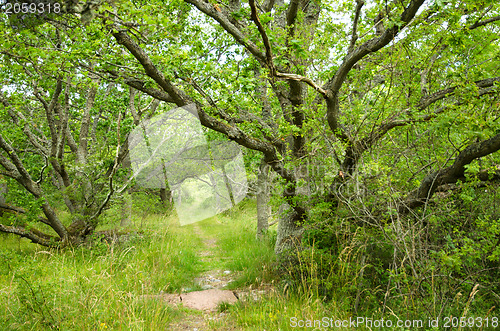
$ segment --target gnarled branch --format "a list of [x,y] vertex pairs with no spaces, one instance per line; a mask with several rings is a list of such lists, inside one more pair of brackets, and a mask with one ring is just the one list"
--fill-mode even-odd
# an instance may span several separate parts
[[9,226],[0,224],[0,232],[9,233],[17,235],[24,238],[30,239],[34,243],[39,244],[46,247],[51,247],[56,248],[60,246],[60,241],[58,238],[49,236],[41,232],[34,229],[28,230],[26,228],[18,226]]
[[[432,104],[444,98],[449,95],[455,91],[457,87],[454,86],[434,93],[430,95],[422,97],[417,106],[416,107],[421,110],[425,109]],[[500,82],[500,77],[491,78],[477,81],[475,83],[477,87],[482,89],[487,88],[494,86],[495,82]]]
[[333,133],[337,135],[341,139],[345,139],[346,134],[339,129],[338,117],[339,115],[339,106],[338,93],[348,74],[355,64],[368,54],[375,52],[386,46],[414,17],[425,0],[412,0],[400,17],[401,24],[397,25],[396,24],[389,28],[379,37],[373,38],[365,42],[359,46],[353,51],[347,54],[339,68],[335,74],[323,87],[327,92],[325,96],[327,107],[327,121]]
[[132,53],[145,69],[147,75],[155,81],[174,101],[180,107],[195,103],[196,107],[196,111],[202,125],[225,135],[230,139],[245,147],[262,152],[265,156],[266,162],[272,166],[274,170],[286,179],[291,181],[294,180],[294,174],[285,168],[276,151],[275,146],[265,141],[251,137],[236,126],[229,125],[207,114],[200,103],[194,102],[182,91],[177,88],[169,81],[163,75],[140,46],[132,40],[130,36],[124,31],[113,32],[113,35],[118,42],[123,45]]
[[202,12],[216,20],[224,30],[234,37],[236,41],[247,49],[260,63],[265,64],[266,62],[266,57],[258,48],[255,44],[251,42],[245,34],[237,27],[233,24],[225,13],[219,7],[215,7],[213,4],[199,0],[185,0],[186,2],[191,4],[198,8]]
[[498,134],[489,139],[471,144],[459,153],[452,165],[444,169],[436,171],[426,176],[422,181],[419,188],[410,194],[405,203],[399,207],[399,211],[406,214],[410,210],[425,204],[432,196],[440,185],[454,183],[464,176],[465,170],[465,166],[469,164],[476,159],[491,154],[500,150],[500,134]]
[[487,25],[488,24],[493,22],[498,21],[500,20],[500,16],[496,16],[482,21],[478,21],[473,24],[470,26],[469,27],[470,30],[483,26]]
[[[253,20],[257,27],[262,39],[265,48],[266,56],[266,61],[267,65],[271,72],[271,75],[273,75],[275,70],[273,62],[273,58],[272,53],[270,42],[265,30],[261,23],[257,13],[257,9],[255,4],[255,0],[249,0],[249,2],[251,9],[251,19]],[[292,0],[293,3],[294,0]]]

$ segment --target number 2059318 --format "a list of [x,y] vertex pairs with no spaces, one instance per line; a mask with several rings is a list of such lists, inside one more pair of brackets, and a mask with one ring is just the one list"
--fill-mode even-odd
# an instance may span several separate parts
[[481,327],[492,328],[494,329],[500,327],[500,321],[498,317],[488,317],[484,318],[480,317],[475,317],[477,318],[471,317],[468,318],[464,317],[459,318],[457,317],[443,317],[443,323],[442,328],[471,327]]
[[37,3],[27,3],[29,2],[23,3],[17,2],[15,3],[6,3],[2,8],[3,13],[11,15],[12,14],[46,14],[53,13],[57,14],[62,12],[62,7],[60,3],[43,2]]

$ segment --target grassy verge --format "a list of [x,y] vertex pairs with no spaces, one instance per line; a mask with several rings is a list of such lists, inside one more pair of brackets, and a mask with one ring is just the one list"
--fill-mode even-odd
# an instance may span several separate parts
[[61,252],[44,250],[27,242],[13,243],[11,238],[6,238],[0,252],[1,275],[0,282],[0,325],[3,330],[28,329],[80,329],[84,330],[113,329],[139,329],[156,327],[160,329],[179,316],[180,312],[157,301],[144,299],[143,294],[156,294],[160,292],[175,292],[192,283],[195,276],[200,272],[201,268],[192,239],[174,232],[167,227],[164,231],[145,231],[130,234],[130,238],[125,244],[111,245],[98,239],[94,243],[92,249],[83,247]]
[[[260,242],[255,239],[255,202],[247,201],[233,210],[196,224],[179,227],[175,215],[168,217],[138,212],[132,213],[130,221],[122,231],[127,233],[128,240],[123,243],[112,245],[96,236],[91,249],[84,247],[62,251],[48,250],[32,244],[26,240],[4,235],[0,236],[0,329],[9,330],[79,329],[84,330],[98,330],[111,329],[136,330],[163,329],[168,325],[198,312],[169,307],[165,302],[145,299],[143,295],[164,293],[179,293],[185,289],[196,289],[193,279],[205,271],[217,268],[234,271],[239,277],[232,287],[254,285],[271,281],[274,259],[271,242]],[[214,238],[217,242],[210,262],[202,262],[199,253],[206,248],[202,240],[207,238]],[[110,229],[120,225],[110,221],[104,227]],[[201,231],[195,232],[193,227],[198,227]]]

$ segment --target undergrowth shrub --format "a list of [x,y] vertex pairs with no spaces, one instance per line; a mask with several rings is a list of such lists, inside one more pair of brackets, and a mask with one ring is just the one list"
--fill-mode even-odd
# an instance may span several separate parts
[[[420,212],[405,216],[392,212],[389,207],[387,213],[372,215],[365,212],[374,209],[368,205],[358,206],[353,202],[348,211],[321,214],[307,225],[303,238],[304,250],[295,253],[297,263],[289,267],[283,282],[284,286],[302,294],[321,298],[327,302],[333,301],[354,315],[379,318],[391,315],[403,319],[416,319],[441,318],[445,316],[482,317],[492,316],[500,299],[500,194],[497,186],[479,186],[472,184],[459,184],[455,190],[439,195]],[[365,214],[355,214],[362,207]],[[373,203],[382,203],[373,199]],[[343,219],[337,216],[343,214]]]

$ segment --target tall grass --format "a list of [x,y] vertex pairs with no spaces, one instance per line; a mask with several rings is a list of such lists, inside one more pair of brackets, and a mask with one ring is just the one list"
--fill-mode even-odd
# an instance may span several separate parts
[[[238,278],[235,286],[258,284],[269,279],[274,259],[271,242],[261,242],[255,239],[255,205],[252,201],[244,203],[236,209],[202,222],[182,227],[178,225],[175,215],[169,217],[138,211],[132,211],[130,222],[119,230],[126,234],[127,240],[118,244],[110,244],[97,234],[91,245],[62,251],[48,250],[30,243],[26,240],[4,235],[0,236],[0,330],[43,330],[48,329],[77,330],[101,330],[108,329],[139,330],[164,329],[170,324],[197,313],[169,306],[161,300],[149,299],[147,295],[165,293],[179,293],[185,290],[197,289],[194,279],[206,270],[216,269],[231,270]],[[208,262],[202,262],[199,252],[207,249],[213,249],[213,258]],[[105,223],[104,229],[119,228],[119,220],[113,215],[114,219]],[[207,247],[204,243],[205,238],[214,238],[217,244],[213,247]]]
[[2,267],[0,301],[0,325],[4,330],[21,329],[74,329],[91,330],[111,328],[116,329],[141,329],[145,326],[162,328],[173,320],[180,312],[160,302],[145,299],[143,295],[164,292],[180,292],[183,287],[192,287],[193,279],[202,269],[195,248],[185,236],[174,235],[168,229],[163,232],[144,232],[131,237],[124,245],[112,245],[97,239],[91,248],[83,247],[61,251],[47,251],[22,241],[16,249],[10,237],[4,241],[9,245],[2,245],[0,256]]
[[[293,330],[299,320],[345,319],[352,316],[352,300],[341,300],[335,286],[350,281],[354,285],[360,268],[349,269],[357,260],[357,254],[346,252],[338,261],[322,260],[322,256],[314,247],[301,253],[294,274],[278,270],[273,248],[276,234],[272,229],[265,240],[256,239],[256,210],[254,201],[246,200],[233,209],[206,220],[182,227],[178,225],[175,213],[169,217],[134,207],[125,226],[117,215],[122,213],[117,205],[106,213],[109,217],[99,230],[116,229],[127,237],[122,243],[110,244],[97,234],[90,245],[62,251],[48,250],[19,239],[7,236],[0,236],[0,330],[166,330],[190,320],[200,320],[199,312],[172,306],[157,298],[160,293],[177,293],[199,289],[194,280],[206,271],[229,270],[233,280],[229,288],[245,293],[256,292],[262,297],[256,301],[250,295],[233,306],[221,305],[225,314],[206,321],[207,327],[214,330]],[[325,274],[325,269],[330,276],[320,279],[319,273]],[[325,302],[325,290],[331,300]],[[200,253],[210,251],[210,257]]]

